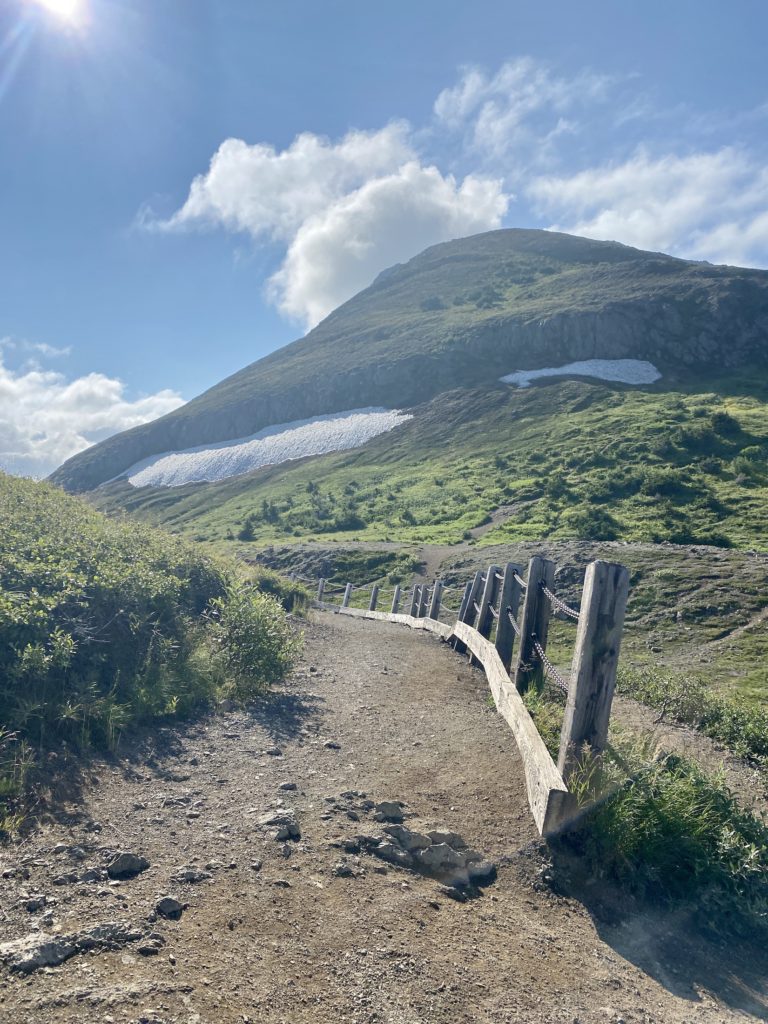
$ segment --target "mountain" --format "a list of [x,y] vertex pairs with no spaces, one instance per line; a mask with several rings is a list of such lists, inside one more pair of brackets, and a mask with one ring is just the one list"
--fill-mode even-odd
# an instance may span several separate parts
[[510,229],[492,232],[433,246],[407,263],[382,272],[373,284],[336,310],[305,337],[244,368],[178,410],[158,420],[114,436],[71,458],[50,479],[70,492],[91,491],[154,455],[248,437],[273,425],[369,407],[412,409],[450,390],[495,387],[499,378],[515,370],[562,366],[573,361],[626,358],[653,362],[667,382],[768,365],[768,272],[686,261],[609,242],[600,242],[552,232]]

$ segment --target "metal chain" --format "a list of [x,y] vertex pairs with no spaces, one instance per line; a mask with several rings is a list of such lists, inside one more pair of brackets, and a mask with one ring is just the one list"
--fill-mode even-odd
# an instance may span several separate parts
[[541,589],[550,601],[554,609],[561,612],[572,619],[579,620],[579,612],[570,607],[558,597],[542,582]]
[[499,615],[499,613],[495,607],[489,604],[488,609],[490,613],[494,619],[498,619]]
[[512,625],[514,631],[518,638],[521,636],[521,632],[520,627],[512,614],[511,607],[507,607],[506,612],[511,625]]
[[569,688],[568,684],[548,658],[543,648],[539,642],[534,639],[533,646],[536,653],[541,661],[546,673],[555,685],[566,694],[568,694]]
[[514,578],[521,587],[521,588],[526,589],[527,585],[526,581],[524,580],[515,572],[514,574]]

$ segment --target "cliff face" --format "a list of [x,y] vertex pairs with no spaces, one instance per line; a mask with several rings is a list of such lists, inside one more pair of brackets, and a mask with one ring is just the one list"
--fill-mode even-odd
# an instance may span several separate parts
[[693,263],[608,242],[598,242],[548,232],[508,230],[479,235],[433,247],[407,263],[387,270],[368,288],[343,305],[304,338],[243,369],[168,416],[103,441],[66,462],[50,478],[69,491],[89,491],[151,454],[246,436],[268,425],[369,405],[406,408],[448,390],[491,382],[516,369],[531,369],[594,358],[647,358],[665,372],[718,370],[768,364],[768,272]]

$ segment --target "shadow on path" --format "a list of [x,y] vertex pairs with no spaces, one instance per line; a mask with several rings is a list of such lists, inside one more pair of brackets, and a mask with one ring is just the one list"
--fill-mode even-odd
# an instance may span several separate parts
[[563,861],[555,854],[556,875],[569,881],[559,881],[556,887],[559,893],[578,900],[587,910],[601,939],[623,958],[651,977],[675,996],[701,1005],[708,992],[732,1009],[752,1015],[755,1019],[768,1021],[768,952],[760,938],[724,938],[703,929],[693,907],[671,909],[638,904],[624,892],[594,878],[574,880],[569,870],[573,868],[572,860]]

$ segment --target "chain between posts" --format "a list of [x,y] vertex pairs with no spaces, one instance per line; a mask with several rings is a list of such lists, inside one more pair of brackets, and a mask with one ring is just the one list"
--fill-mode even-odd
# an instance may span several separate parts
[[549,659],[540,643],[534,639],[533,644],[534,649],[540,660],[545,670],[546,674],[555,685],[557,687],[567,695],[569,690],[568,684]]
[[512,614],[511,607],[507,607],[506,612],[511,625],[518,639],[521,635],[520,627],[516,620]]
[[578,621],[579,617],[579,612],[569,606],[542,583],[541,586],[542,591],[549,600],[555,610],[560,612],[572,619]]
[[516,573],[514,573],[514,578],[519,585],[523,589],[527,589],[527,584],[525,580]]

